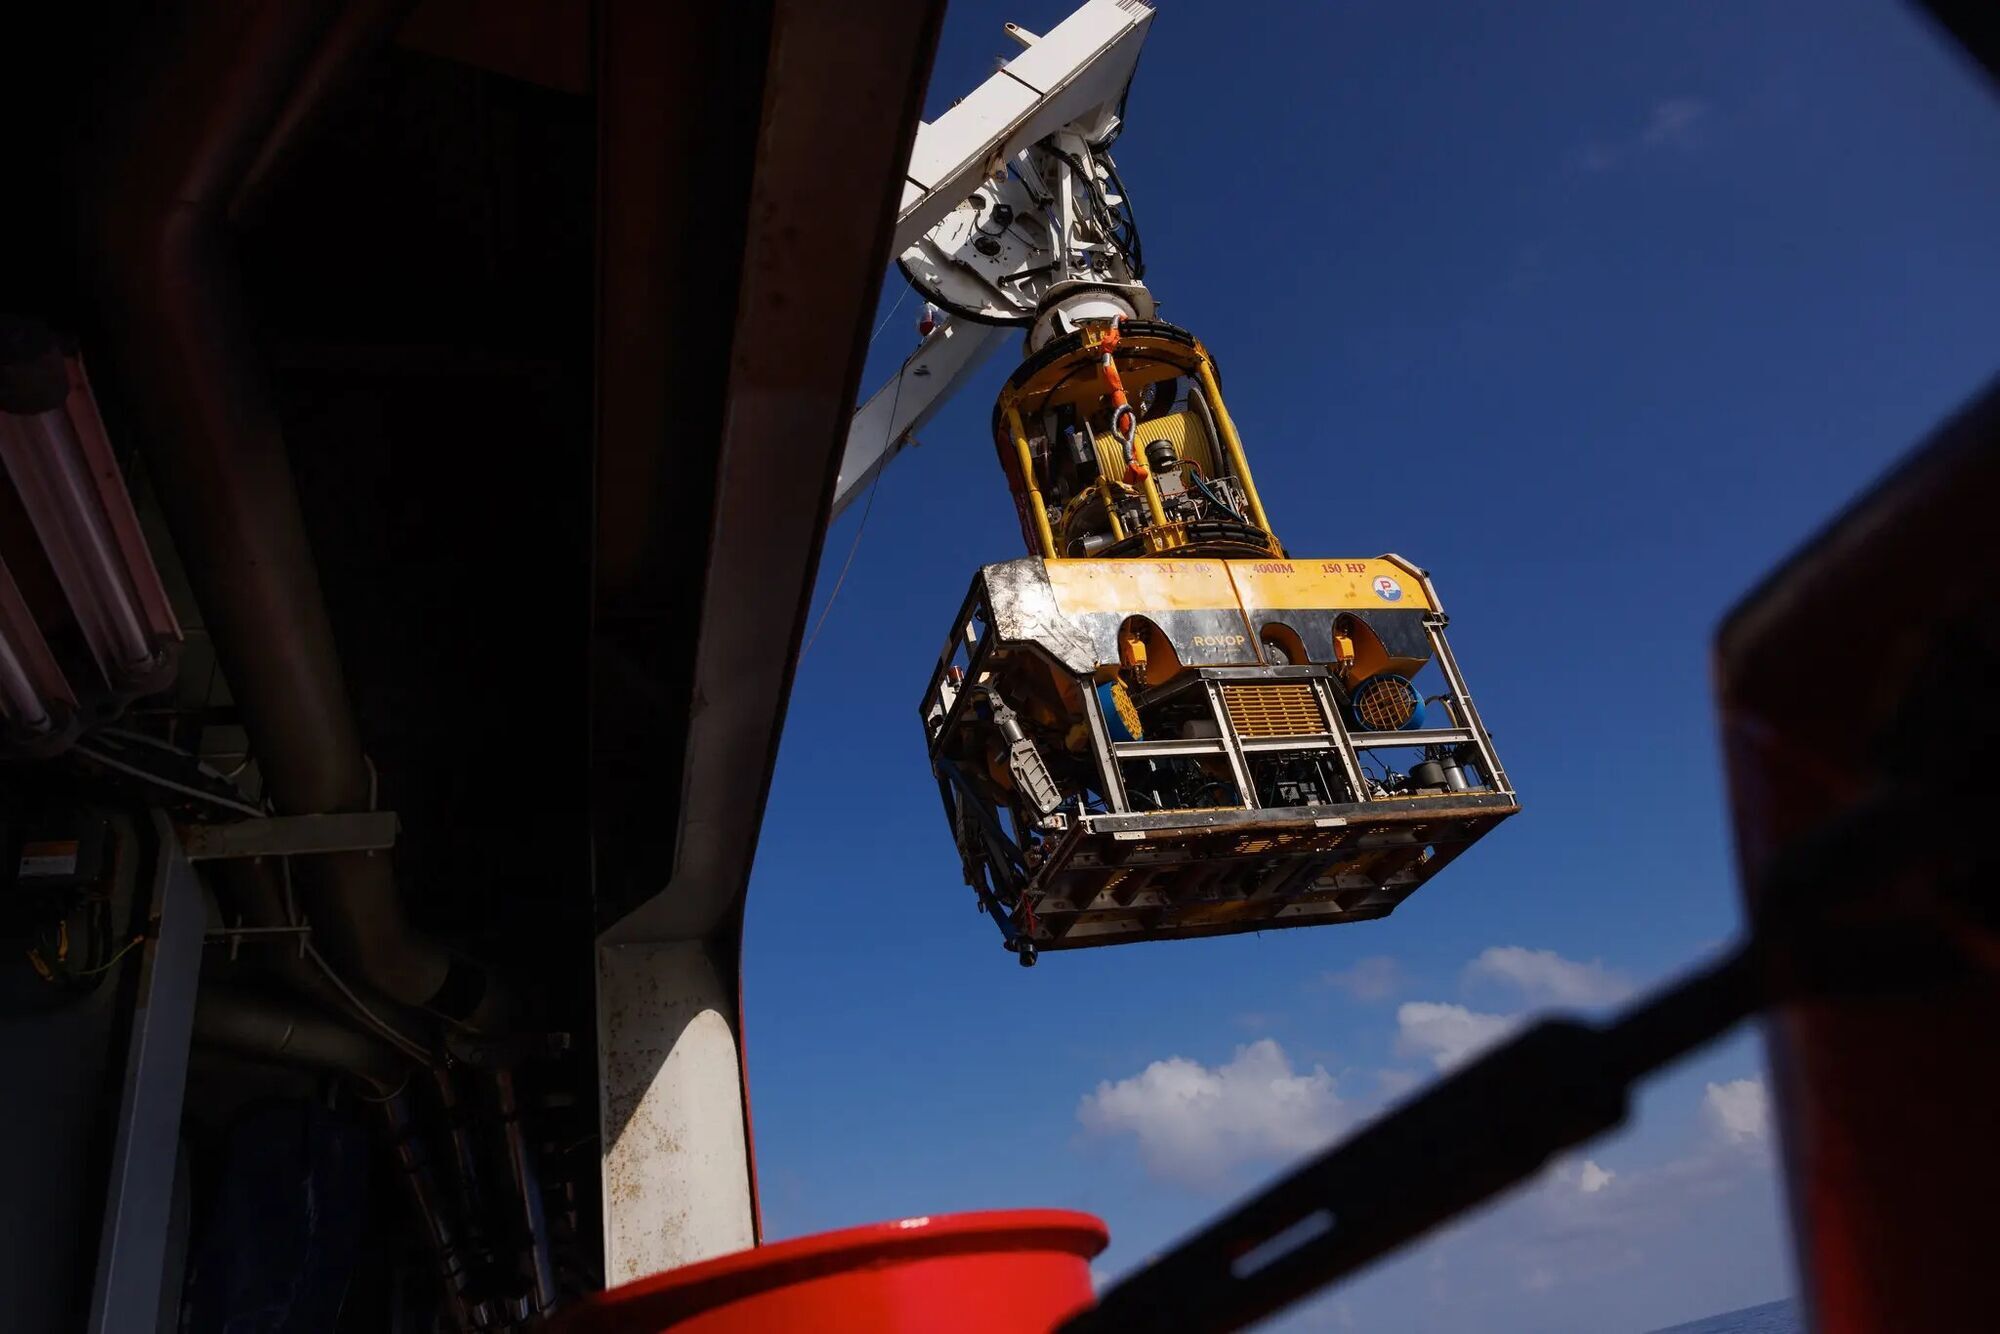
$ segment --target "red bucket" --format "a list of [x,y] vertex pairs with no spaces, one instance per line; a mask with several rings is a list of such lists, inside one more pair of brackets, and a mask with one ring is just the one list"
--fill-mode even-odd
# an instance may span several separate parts
[[1109,1243],[1106,1226],[1090,1214],[1060,1210],[1019,1210],[908,1218],[784,1241],[657,1274],[602,1294],[558,1318],[554,1327],[563,1334],[741,1334],[796,1330],[825,1334],[871,1334],[947,1330],[962,1334],[1043,1334],[1094,1300],[1087,1262]]

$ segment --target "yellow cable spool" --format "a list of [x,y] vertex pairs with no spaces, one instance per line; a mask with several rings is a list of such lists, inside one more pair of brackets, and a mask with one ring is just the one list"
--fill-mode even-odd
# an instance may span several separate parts
[[[1218,467],[1218,452],[1197,415],[1186,410],[1152,418],[1139,424],[1135,434],[1135,445],[1143,458],[1147,444],[1157,440],[1165,440],[1173,446],[1177,457],[1195,461],[1205,478],[1214,479],[1224,474]],[[1094,436],[1101,475],[1108,477],[1121,476],[1125,467],[1124,451],[1118,440],[1108,432]]]

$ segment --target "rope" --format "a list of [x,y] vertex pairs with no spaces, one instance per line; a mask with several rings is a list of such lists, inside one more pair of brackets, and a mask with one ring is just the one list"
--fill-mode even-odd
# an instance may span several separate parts
[[[878,467],[870,486],[858,526],[836,581],[800,653],[801,661],[811,651],[833,608],[850,570],[864,535],[875,498],[887,468],[886,458]],[[882,448],[886,452],[892,439],[904,376],[899,366]]]

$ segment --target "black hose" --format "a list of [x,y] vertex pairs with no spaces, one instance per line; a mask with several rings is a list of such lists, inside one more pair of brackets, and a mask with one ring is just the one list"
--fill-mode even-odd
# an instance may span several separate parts
[[1203,478],[1198,466],[1189,461],[1188,471],[1197,489],[1204,499],[1234,522],[1247,525],[1247,520],[1232,508],[1222,501],[1218,495],[1210,489],[1208,484]]

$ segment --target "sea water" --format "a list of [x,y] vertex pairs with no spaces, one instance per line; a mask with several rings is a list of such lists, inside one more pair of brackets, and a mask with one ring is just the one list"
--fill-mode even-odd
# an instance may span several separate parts
[[1788,1298],[1653,1331],[1652,1334],[1803,1334],[1804,1327],[1796,1299]]

